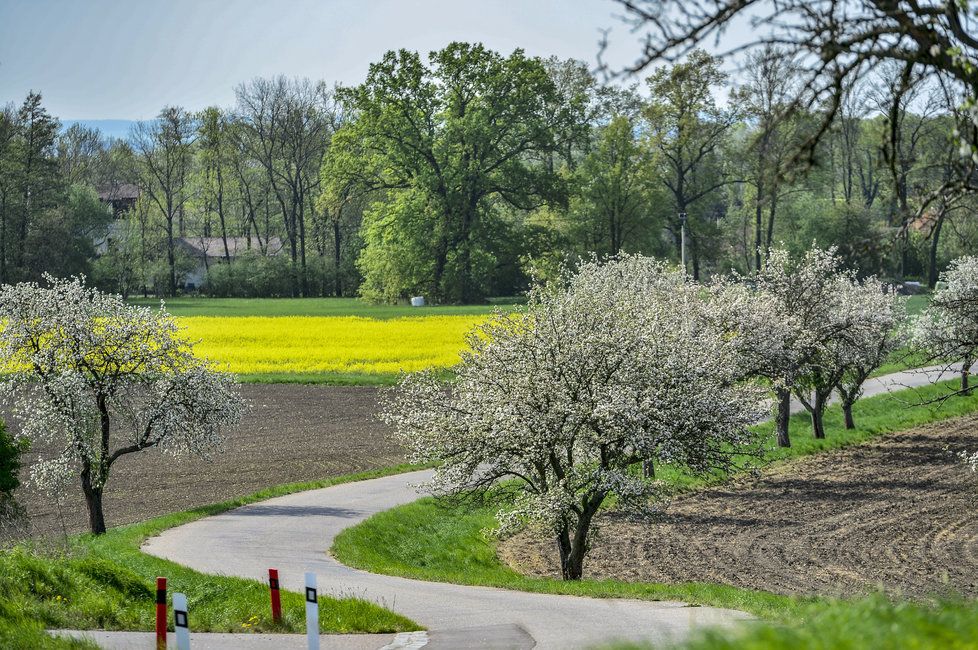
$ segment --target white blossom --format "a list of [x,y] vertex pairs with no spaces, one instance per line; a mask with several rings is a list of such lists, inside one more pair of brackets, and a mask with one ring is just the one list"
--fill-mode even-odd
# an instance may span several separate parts
[[941,276],[942,286],[933,294],[930,306],[917,318],[914,329],[914,342],[918,348],[928,351],[934,359],[954,363],[960,363],[962,376],[961,392],[967,392],[970,388],[968,384],[969,369],[978,357],[978,257],[961,257],[951,262],[948,268]]

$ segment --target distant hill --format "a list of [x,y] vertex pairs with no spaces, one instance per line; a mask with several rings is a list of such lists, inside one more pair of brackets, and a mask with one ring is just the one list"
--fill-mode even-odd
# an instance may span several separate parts
[[131,127],[138,122],[134,120],[106,119],[84,120],[67,120],[62,120],[62,128],[66,129],[74,124],[78,124],[90,128],[95,128],[101,131],[104,137],[108,139],[127,139],[130,133]]

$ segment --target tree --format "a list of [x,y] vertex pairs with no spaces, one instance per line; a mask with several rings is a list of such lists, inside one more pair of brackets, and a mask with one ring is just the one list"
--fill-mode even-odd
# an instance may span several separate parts
[[[832,358],[827,348],[837,335],[853,326],[853,314],[849,305],[844,304],[844,289],[852,277],[840,271],[840,260],[833,249],[825,251],[813,246],[800,260],[794,260],[785,248],[773,248],[766,262],[753,278],[721,278],[712,287],[715,309],[726,330],[735,333],[742,361],[739,365],[747,375],[769,380],[776,397],[776,426],[778,446],[789,447],[790,398],[793,391],[801,395],[816,382],[825,390],[821,377],[812,380],[811,375],[819,370],[818,360]],[[820,404],[817,397],[807,404],[812,412],[814,432],[820,436],[820,417],[827,395],[823,392]],[[827,387],[830,393],[836,382],[832,381]]]
[[711,92],[725,81],[727,76],[719,70],[719,60],[702,51],[691,52],[687,62],[657,69],[648,80],[652,98],[644,111],[649,127],[649,143],[657,159],[660,177],[672,198],[672,213],[666,221],[675,238],[678,253],[683,216],[695,208],[699,209],[686,221],[691,244],[693,278],[698,280],[711,225],[708,211],[703,208],[704,199],[729,182],[720,165],[719,150],[737,117],[735,110],[719,107]]
[[823,420],[824,410],[833,391],[838,390],[840,394],[847,428],[854,428],[852,406],[861,394],[862,384],[876,368],[883,364],[899,339],[895,332],[903,301],[874,277],[859,282],[852,271],[838,271],[826,279],[829,295],[830,322],[817,349],[806,362],[794,387],[794,394],[810,414],[815,438],[825,438]]
[[[972,2],[895,2],[891,0],[761,0],[756,2],[740,0],[618,0],[626,10],[626,18],[636,30],[644,30],[641,55],[626,71],[637,72],[660,60],[675,61],[703,42],[719,39],[728,28],[739,27],[748,35],[746,44],[738,40],[736,50],[743,53],[777,45],[794,60],[809,62],[791,101],[792,110],[819,115],[817,126],[797,150],[794,161],[814,163],[818,144],[829,132],[848,89],[875,71],[880,63],[893,62],[899,67],[898,97],[914,89],[909,81],[919,74],[939,77],[945,84],[963,89],[966,107],[974,106],[978,93],[978,40],[970,31],[975,9]],[[968,162],[946,186],[976,189],[974,168],[978,158],[978,129],[970,128],[957,132],[962,160]],[[978,113],[971,114],[972,128],[978,121]]]
[[[231,257],[228,241],[228,217],[226,207],[227,181],[227,159],[229,155],[229,127],[227,114],[215,107],[209,107],[200,113],[197,142],[199,146],[201,162],[201,176],[199,180],[203,190],[204,211],[207,216],[205,223],[209,223],[209,214],[217,213],[220,234],[223,244],[225,263],[231,263]],[[205,236],[210,236],[210,228],[205,226]]]
[[61,124],[41,105],[42,98],[39,93],[31,92],[17,112],[13,138],[9,145],[10,167],[7,172],[13,176],[13,190],[14,208],[11,212],[12,220],[8,220],[6,208],[0,223],[0,250],[3,254],[0,263],[0,281],[7,281],[9,271],[20,279],[30,274],[25,265],[27,254],[28,236],[40,214],[56,206],[63,193],[63,184],[60,179],[55,151],[56,136]]
[[513,314],[499,314],[471,333],[455,378],[447,387],[432,373],[408,375],[387,405],[386,417],[417,460],[439,461],[431,486],[436,493],[460,495],[499,490],[515,499],[498,513],[502,529],[532,523],[546,527],[557,541],[563,579],[580,580],[595,515],[608,497],[614,494],[620,507],[643,508],[658,486],[636,471],[643,461],[678,465],[696,473],[731,469],[735,454],[756,451],[749,425],[760,416],[758,391],[738,380],[734,343],[714,327],[699,287],[650,258],[624,256],[602,263],[590,260],[561,282],[533,289],[528,307]]
[[[797,80],[796,64],[778,48],[771,47],[751,55],[746,66],[746,83],[737,94],[737,101],[755,129],[748,142],[749,159],[747,177],[754,187],[754,270],[760,269],[772,246],[777,208],[787,185],[785,166],[792,143],[797,137],[798,121],[788,114],[791,93]],[[765,229],[765,211],[767,216]]]
[[479,280],[487,274],[494,258],[486,243],[496,203],[527,211],[550,201],[562,201],[562,184],[546,164],[533,164],[529,157],[556,151],[555,136],[570,117],[569,109],[553,110],[559,93],[542,62],[517,50],[506,58],[479,45],[456,43],[430,55],[427,66],[416,52],[388,52],[381,62],[371,65],[366,81],[356,88],[342,89],[340,97],[353,117],[333,138],[329,154],[331,174],[350,178],[363,189],[380,192],[365,216],[364,234],[366,247],[359,262],[365,276],[365,295],[388,299],[418,291],[451,302],[472,302],[481,299],[484,289]]
[[929,306],[918,318],[915,325],[915,342],[918,347],[929,352],[933,360],[961,364],[961,380],[959,394],[968,395],[972,392],[969,382],[970,368],[978,357],[978,257],[963,257],[953,261],[941,276],[944,286],[935,291]]
[[614,254],[626,249],[636,250],[637,239],[653,230],[651,221],[647,166],[648,152],[639,143],[635,121],[624,115],[617,115],[607,124],[597,129],[596,142],[591,152],[585,157],[576,171],[575,181],[579,192],[583,225],[588,231],[585,238],[591,252]]
[[0,316],[6,324],[0,333],[0,361],[5,375],[0,389],[9,408],[21,422],[22,434],[32,440],[55,442],[62,448],[59,457],[42,461],[34,468],[38,478],[51,480],[59,470],[78,474],[86,500],[91,531],[97,535],[106,531],[102,500],[112,465],[124,456],[157,446],[171,453],[189,452],[203,455],[220,444],[222,431],[234,426],[240,417],[243,405],[232,376],[214,371],[209,363],[194,356],[191,345],[179,337],[176,322],[162,308],[158,311],[127,305],[121,298],[86,287],[82,279],[60,280],[47,276],[47,287],[27,282],[0,288]]
[[141,185],[163,218],[164,224],[168,276],[167,281],[169,295],[176,295],[178,287],[175,240],[184,234],[182,219],[184,206],[190,197],[190,188],[187,181],[193,164],[192,145],[196,135],[196,124],[192,115],[178,107],[165,107],[155,121],[138,123],[134,126],[132,141],[139,165]]
[[890,356],[905,344],[905,335],[902,329],[906,315],[906,301],[884,287],[878,280],[871,279],[863,282],[861,286],[853,285],[857,293],[863,293],[862,299],[866,300],[865,314],[866,318],[856,333],[846,341],[849,349],[844,353],[844,369],[836,386],[839,394],[846,429],[855,429],[852,407],[861,394],[863,385],[873,372],[884,364]]
[[272,79],[257,79],[236,89],[237,104],[236,117],[239,126],[231,132],[238,138],[238,146],[265,171],[265,180],[279,209],[290,251],[293,295],[308,295],[306,247],[306,221],[320,181],[319,173],[323,155],[332,132],[332,96],[324,82],[311,82],[306,79],[289,80],[282,76]]
[[100,171],[105,155],[105,146],[99,129],[89,128],[77,123],[72,125],[58,135],[56,143],[59,170],[65,182],[70,185],[83,183],[94,184],[100,175]]

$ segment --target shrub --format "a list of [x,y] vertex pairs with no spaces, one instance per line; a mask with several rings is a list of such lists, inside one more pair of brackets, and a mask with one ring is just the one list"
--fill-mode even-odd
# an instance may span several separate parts
[[8,499],[12,499],[13,493],[20,484],[18,476],[22,463],[21,457],[27,446],[25,441],[18,441],[7,431],[5,425],[0,420],[0,504]]

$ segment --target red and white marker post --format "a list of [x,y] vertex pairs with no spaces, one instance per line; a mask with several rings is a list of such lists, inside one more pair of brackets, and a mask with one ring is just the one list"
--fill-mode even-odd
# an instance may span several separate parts
[[279,577],[277,569],[269,568],[269,581],[271,605],[272,616],[273,622],[277,623],[281,622],[282,616],[280,597]]
[[167,646],[167,602],[166,598],[167,590],[167,579],[164,577],[157,577],[156,582],[156,619],[155,623],[156,637],[156,646],[157,650],[165,650]]

